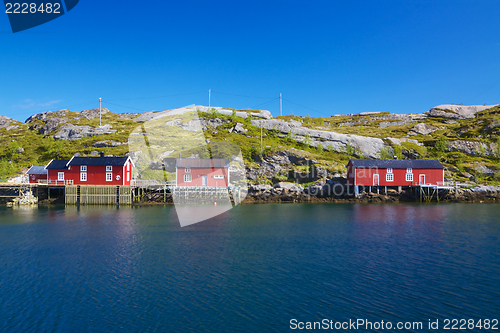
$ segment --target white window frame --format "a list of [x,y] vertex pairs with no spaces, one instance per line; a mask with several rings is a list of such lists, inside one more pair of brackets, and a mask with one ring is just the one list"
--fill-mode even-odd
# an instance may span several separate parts
[[411,173],[407,173],[406,176],[406,181],[409,182],[413,182],[413,174]]
[[406,170],[407,174],[411,174],[412,172],[412,168],[407,168]]
[[386,182],[393,182],[394,180],[394,174],[392,173],[387,173],[386,176]]
[[184,177],[184,182],[192,182],[192,175],[190,174],[185,174]]
[[113,181],[113,173],[107,172],[106,175],[106,181],[110,182]]
[[86,172],[87,170],[87,166],[85,165],[81,165],[80,168],[81,173],[82,172]]
[[127,163],[127,167],[126,170],[129,171],[130,171],[130,163]]
[[65,176],[64,174],[66,173],[62,172],[58,172],[58,181],[63,181],[65,180]]
[[217,179],[223,179],[226,177],[223,175],[214,175],[214,177],[212,178]]
[[80,175],[80,181],[87,181],[87,173],[85,172],[81,172]]
[[190,167],[186,167],[185,169],[185,173],[191,173],[191,168]]
[[393,168],[387,168],[387,173],[389,174],[393,174]]
[[126,180],[127,182],[130,181],[130,174],[128,171],[126,174]]
[[106,166],[106,172],[113,172],[113,166],[108,166],[110,165]]

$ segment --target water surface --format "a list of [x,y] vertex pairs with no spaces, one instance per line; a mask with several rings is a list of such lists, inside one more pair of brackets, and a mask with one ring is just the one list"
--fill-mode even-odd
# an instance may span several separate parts
[[407,204],[387,205],[288,204],[284,205],[246,205],[237,207],[216,218],[184,228],[180,227],[173,207],[56,207],[21,210],[0,208],[0,332],[249,332],[290,331],[290,320],[319,321],[326,318],[338,321],[361,318],[376,321],[421,321],[427,323],[428,319],[463,318],[500,318],[500,205],[462,204],[422,205]]

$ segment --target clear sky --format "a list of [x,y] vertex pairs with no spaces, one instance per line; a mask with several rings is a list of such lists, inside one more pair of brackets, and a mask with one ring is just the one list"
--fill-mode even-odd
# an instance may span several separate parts
[[423,112],[439,104],[457,103],[470,104],[500,104],[500,1],[383,0],[355,1],[245,1],[241,0],[221,1],[109,0],[101,1],[82,0],[72,11],[55,20],[24,32],[12,34],[6,13],[0,13],[0,89],[0,114],[23,121],[33,113],[67,108],[75,112],[98,106],[98,98],[103,97],[103,106],[115,112],[131,112],[168,109],[193,104],[208,105],[208,89],[212,89],[212,105],[236,108],[264,108],[279,116],[279,93],[283,94],[284,113],[315,116],[372,111],[403,113]]

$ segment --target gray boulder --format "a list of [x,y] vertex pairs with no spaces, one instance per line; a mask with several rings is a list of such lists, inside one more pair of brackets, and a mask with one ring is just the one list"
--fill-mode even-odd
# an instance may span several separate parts
[[274,188],[286,190],[294,192],[303,191],[303,187],[300,185],[288,182],[279,182],[274,185]]
[[246,130],[241,123],[238,123],[234,126],[233,131],[233,132],[238,133],[242,133],[247,132],[247,128]]
[[424,123],[419,123],[412,128],[411,131],[417,134],[426,135],[427,135],[434,132],[438,130],[436,127],[428,125]]

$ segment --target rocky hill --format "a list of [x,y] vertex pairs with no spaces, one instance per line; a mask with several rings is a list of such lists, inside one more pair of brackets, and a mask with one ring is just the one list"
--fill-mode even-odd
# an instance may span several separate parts
[[[31,165],[43,165],[55,158],[69,158],[74,154],[95,155],[101,152],[107,155],[121,155],[130,154],[137,162],[148,154],[142,149],[136,149],[129,144],[130,138],[146,136],[145,130],[151,123],[156,122],[155,131],[180,146],[191,138],[175,138],[175,134],[165,134],[164,129],[174,124],[190,131],[203,131],[203,141],[211,145],[215,142],[223,142],[240,147],[247,169],[247,176],[252,183],[268,184],[291,180],[301,183],[310,183],[326,178],[333,179],[344,175],[348,158],[391,158],[395,156],[400,159],[438,158],[446,167],[446,179],[459,181],[496,184],[500,182],[500,105],[479,106],[440,105],[426,112],[415,114],[365,113],[346,115],[334,115],[323,118],[291,116],[272,117],[270,112],[261,110],[238,110],[197,106],[172,110],[119,114],[102,108],[102,126],[99,126],[99,108],[77,112],[66,110],[52,111],[33,115],[23,123],[0,115],[0,178],[4,179],[23,171]],[[174,156],[183,150],[160,145],[156,149],[164,149],[155,157],[149,156],[149,164],[161,164],[161,158]],[[190,112],[197,112],[197,119],[188,119],[184,116]],[[196,149],[184,149],[192,155],[204,154]],[[148,175],[143,173],[136,177],[146,179]]]

